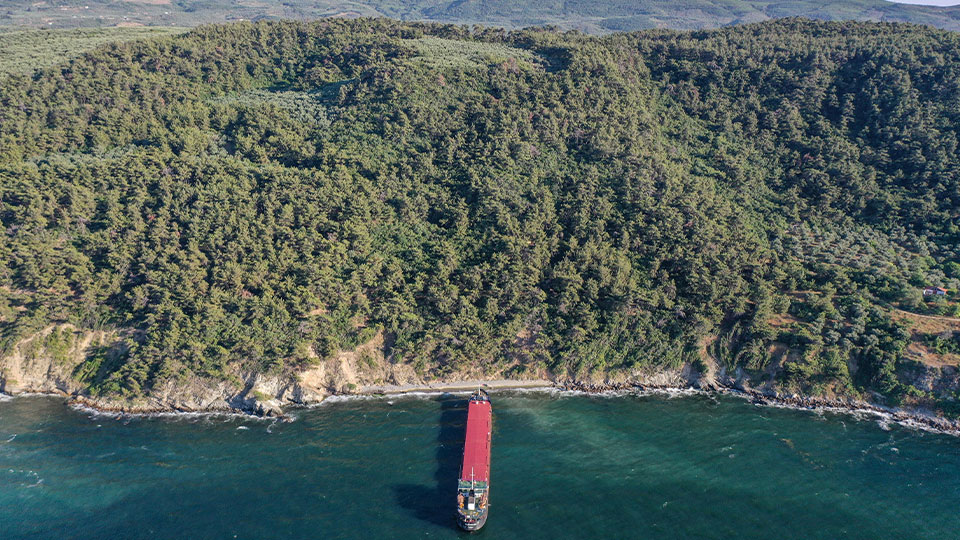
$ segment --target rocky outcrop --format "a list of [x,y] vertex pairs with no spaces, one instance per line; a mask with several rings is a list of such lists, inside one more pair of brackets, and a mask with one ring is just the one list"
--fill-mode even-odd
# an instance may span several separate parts
[[83,382],[83,370],[92,354],[122,347],[125,338],[131,337],[132,331],[95,332],[79,330],[71,325],[63,324],[49,327],[18,342],[12,349],[12,353],[0,360],[0,391],[7,394],[36,393],[49,393],[69,396],[79,403],[102,410],[130,413],[146,413],[166,411],[198,412],[238,411],[267,416],[282,416],[283,407],[318,403],[330,395],[357,392],[363,387],[375,384],[417,384],[425,382],[410,365],[388,361],[385,354],[389,347],[382,332],[352,351],[344,351],[329,359],[314,358],[314,362],[300,370],[271,374],[247,372],[239,365],[231,378],[216,380],[194,376],[167,381],[154,388],[148,396],[126,399],[90,395],[88,384]]
[[944,364],[940,365],[905,359],[901,363],[897,373],[900,380],[912,385],[918,389],[929,393],[938,398],[954,397],[960,389],[960,370],[957,366]]
[[12,349],[12,353],[0,361],[0,391],[9,394],[14,394],[27,392],[73,394],[81,392],[83,385],[76,380],[75,371],[86,356],[91,348],[107,346],[117,340],[119,332],[79,332],[73,325],[63,324],[51,326],[18,342]]
[[[131,331],[94,332],[81,331],[70,325],[63,324],[49,327],[18,342],[7,357],[0,360],[0,391],[8,394],[31,393],[53,393],[68,396],[75,402],[102,410],[126,413],[181,412],[242,412],[264,416],[282,417],[285,407],[318,403],[331,395],[358,393],[384,387],[436,387],[464,380],[486,380],[505,377],[503,373],[456,373],[444,378],[427,380],[408,364],[391,361],[387,354],[389,344],[382,332],[353,351],[344,351],[328,359],[314,358],[311,364],[299,370],[275,374],[244,372],[239,366],[229,381],[193,377],[167,381],[152,390],[150,395],[134,399],[122,399],[91,396],[81,376],[92,351],[107,352],[122,347],[125,338],[135,337]],[[801,408],[835,408],[865,410],[888,414],[895,420],[911,419],[921,425],[948,431],[960,431],[960,425],[922,410],[897,410],[849,398],[810,397],[784,392],[776,386],[772,374],[755,386],[743,370],[721,368],[713,358],[705,357],[700,372],[690,364],[671,369],[626,371],[573,378],[552,378],[546,373],[547,383],[563,388],[588,392],[692,388],[741,395],[763,404],[776,404]],[[917,388],[938,395],[952,395],[960,389],[960,370],[952,366],[933,366],[919,363],[905,364],[903,376],[909,377]]]

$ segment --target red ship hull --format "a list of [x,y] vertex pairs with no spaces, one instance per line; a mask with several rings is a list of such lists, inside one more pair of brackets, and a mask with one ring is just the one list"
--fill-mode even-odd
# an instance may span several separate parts
[[488,515],[490,479],[490,459],[492,428],[492,405],[486,393],[479,390],[468,402],[467,413],[467,424],[464,445],[464,451],[458,487],[458,521],[461,527],[471,531],[480,529],[485,523]]

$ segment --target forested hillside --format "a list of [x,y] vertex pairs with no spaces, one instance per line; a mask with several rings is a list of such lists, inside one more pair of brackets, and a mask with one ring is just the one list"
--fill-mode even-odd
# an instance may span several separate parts
[[[960,267],[960,157],[960,35],[915,26],[788,20],[693,33],[654,31],[597,37],[537,30],[514,31],[361,19],[209,26],[178,36],[110,45],[35,75],[9,75],[0,85],[0,348],[7,354],[21,339],[59,322],[85,329],[125,328],[125,342],[109,350],[95,349],[73,375],[94,395],[133,396],[149,393],[159,382],[194,377],[231,380],[239,370],[292,373],[383,333],[389,359],[435,377],[464,370],[578,377],[630,374],[689,365],[704,373],[738,372],[755,383],[811,394],[871,395],[895,403],[912,400],[950,408],[954,388],[918,388],[908,373],[922,363],[908,354],[910,345],[953,350],[890,316],[894,307],[953,317]],[[942,286],[950,293],[934,301],[920,297],[923,286]],[[70,338],[55,331],[45,338],[54,351]]]
[[132,28],[88,28],[65,30],[31,30],[27,29],[0,31],[0,75],[5,75],[9,73],[30,74],[39,69],[58,65],[105,44],[169,35],[183,32],[187,29],[163,27],[134,27]]

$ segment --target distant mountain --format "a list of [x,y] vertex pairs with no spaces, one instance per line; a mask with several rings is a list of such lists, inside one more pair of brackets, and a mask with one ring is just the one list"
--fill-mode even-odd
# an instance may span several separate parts
[[705,29],[740,23],[758,22],[774,18],[801,16],[821,20],[845,20],[918,23],[951,30],[960,30],[960,7],[937,7],[898,4],[882,0],[797,0],[789,2],[762,0],[748,2],[733,0],[359,0],[264,0],[256,2],[237,0],[86,0],[8,0],[0,10],[0,26],[18,26],[59,28],[121,25],[186,26],[241,20],[284,19],[311,19],[328,17],[388,16],[396,19],[492,25],[512,28],[545,25],[594,33],[652,28]]

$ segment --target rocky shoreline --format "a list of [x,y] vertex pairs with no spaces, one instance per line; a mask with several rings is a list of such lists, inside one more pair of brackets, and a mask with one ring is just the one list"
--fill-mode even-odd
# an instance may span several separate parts
[[[603,382],[590,382],[571,379],[561,380],[520,380],[497,379],[489,380],[454,381],[404,385],[381,385],[361,388],[354,392],[331,393],[328,397],[392,396],[421,392],[437,393],[466,392],[478,386],[496,390],[557,390],[589,394],[664,392],[696,392],[740,397],[760,406],[772,406],[800,410],[823,411],[853,414],[870,414],[906,426],[953,435],[960,436],[960,420],[950,420],[926,410],[910,410],[887,407],[851,398],[833,399],[806,396],[773,394],[742,387],[722,385],[712,381],[702,386],[694,384],[682,385]],[[254,400],[203,408],[138,404],[134,407],[129,404],[58,392],[30,392],[22,395],[47,395],[64,397],[68,405],[102,414],[121,416],[148,416],[184,414],[243,415],[286,421],[291,419],[279,405],[258,403]],[[321,404],[325,399],[290,404],[293,408]]]
[[873,414],[907,426],[960,436],[960,420],[953,420],[945,418],[927,410],[909,410],[888,407],[850,398],[835,399],[796,395],[773,394],[742,387],[721,385],[715,383],[703,386],[691,385],[682,387],[638,384],[634,383],[590,383],[579,381],[566,381],[557,384],[557,388],[591,394],[598,394],[610,392],[636,392],[693,390],[709,393],[734,396],[746,399],[757,405],[772,406],[801,410],[825,411]]
[[[783,393],[770,379],[755,388],[743,371],[720,368],[711,361],[705,374],[689,364],[657,370],[601,375],[591,379],[558,377],[548,371],[528,379],[505,378],[505,372],[461,372],[433,381],[406,363],[389,361],[384,355],[385,336],[380,333],[352,351],[343,351],[299,371],[272,374],[244,371],[238,367],[228,378],[214,380],[195,377],[163,383],[146,396],[129,399],[92,396],[85,385],[74,379],[73,374],[86,357],[88,347],[113,344],[121,335],[82,331],[68,324],[49,327],[21,341],[7,358],[0,358],[0,395],[42,394],[63,396],[72,406],[118,415],[197,414],[245,414],[270,418],[286,418],[285,409],[316,405],[332,396],[391,395],[415,392],[468,392],[480,386],[496,390],[523,389],[556,389],[590,393],[664,391],[698,391],[739,396],[757,404],[798,409],[842,411],[874,414],[902,424],[960,435],[960,420],[947,419],[923,408],[892,408],[862,400],[843,398],[832,399]],[[43,348],[30,347],[30,343],[42,339],[55,330],[74,334],[74,346],[66,356],[57,360]]]

